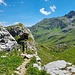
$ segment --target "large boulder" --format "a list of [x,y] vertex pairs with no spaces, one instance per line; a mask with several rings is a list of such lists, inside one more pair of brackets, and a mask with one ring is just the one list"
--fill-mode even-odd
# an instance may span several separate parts
[[67,62],[63,60],[56,60],[58,61],[54,61],[49,63],[43,66],[45,67],[41,68],[51,75],[75,75],[75,65],[72,65],[72,63]]
[[12,50],[16,45],[17,47],[17,42],[16,41],[13,37],[4,27],[0,26],[0,51],[6,50],[5,51],[7,50],[8,51]]

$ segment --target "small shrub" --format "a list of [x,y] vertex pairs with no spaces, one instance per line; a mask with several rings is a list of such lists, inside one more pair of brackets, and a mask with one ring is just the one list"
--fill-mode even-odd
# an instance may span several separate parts
[[51,74],[47,74],[46,71],[42,70],[41,71],[37,68],[35,68],[33,67],[33,63],[36,63],[36,58],[34,56],[26,66],[27,70],[26,75],[49,75]]
[[47,71],[42,70],[40,75],[51,75],[46,72]]
[[31,58],[30,62],[26,64],[26,68],[31,67],[33,67],[33,63],[36,63],[36,58],[34,57],[32,58]]
[[26,51],[27,54],[34,54],[35,52],[35,51],[28,49]]
[[36,68],[30,67],[27,69],[27,75],[40,75],[41,72]]

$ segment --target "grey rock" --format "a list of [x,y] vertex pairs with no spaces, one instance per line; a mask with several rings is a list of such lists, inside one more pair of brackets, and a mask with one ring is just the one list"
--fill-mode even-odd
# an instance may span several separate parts
[[13,37],[4,27],[0,26],[1,30],[0,31],[0,49],[1,51],[5,50],[6,51],[7,50],[8,51],[12,50],[16,45],[17,47],[17,42],[16,41]]
[[[46,65],[44,65],[43,70],[47,71],[47,73],[49,73],[51,75],[72,75],[72,73],[75,73],[75,65],[73,65],[70,63],[63,60],[57,60],[59,61],[55,61],[51,62]],[[67,65],[68,65],[68,66],[67,67]]]
[[39,68],[37,69],[42,70],[41,68],[42,67],[37,64],[35,63],[34,62],[33,67]]
[[16,36],[20,36],[24,34],[24,33],[28,34],[28,41],[27,39],[26,43],[28,49],[33,51],[36,50],[35,44],[36,44],[33,36],[31,32],[28,28],[24,27],[24,25],[20,23],[19,24],[7,27],[7,29],[13,37]]

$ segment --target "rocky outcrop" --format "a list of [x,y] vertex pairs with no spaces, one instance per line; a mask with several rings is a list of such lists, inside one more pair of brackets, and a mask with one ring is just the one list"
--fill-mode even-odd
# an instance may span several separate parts
[[0,51],[6,50],[4,51],[11,51],[16,45],[17,47],[17,42],[16,41],[13,37],[4,27],[0,26]]
[[73,18],[71,17],[75,16],[75,11],[71,10],[73,11],[71,11],[67,14],[64,16],[68,18]]
[[[36,50],[35,45],[35,41],[31,32],[28,28],[24,27],[24,25],[20,23],[19,24],[7,27],[7,29],[13,37],[15,37],[16,40],[21,39],[19,41],[22,39],[23,40],[27,39],[26,44],[28,49],[31,50]],[[24,35],[26,36],[23,35],[23,34],[28,34],[28,36]],[[24,37],[24,38],[23,39],[23,37]],[[27,38],[28,37],[28,40]]]

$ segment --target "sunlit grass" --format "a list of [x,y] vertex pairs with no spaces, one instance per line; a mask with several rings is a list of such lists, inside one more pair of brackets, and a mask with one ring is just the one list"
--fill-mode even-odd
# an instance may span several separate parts
[[[7,75],[11,75],[13,72],[14,74],[14,72],[19,65],[21,65],[22,61],[23,63],[23,58],[20,56],[18,51],[14,50],[8,53],[8,54],[4,52],[0,52],[0,70],[0,75],[3,74]],[[1,57],[2,56],[7,56],[3,58],[4,57]]]
[[58,60],[64,60],[68,62],[72,62],[70,63],[75,64],[75,47],[72,47],[65,50],[61,52],[52,52],[48,49],[43,47],[42,45],[42,47],[40,46],[38,50],[38,55],[40,56],[42,65],[44,65],[50,62]]

